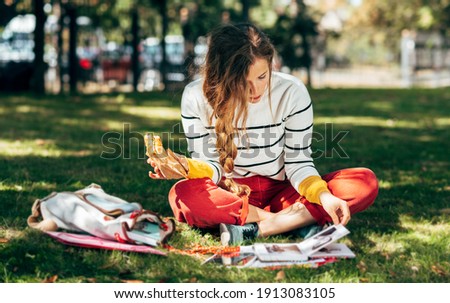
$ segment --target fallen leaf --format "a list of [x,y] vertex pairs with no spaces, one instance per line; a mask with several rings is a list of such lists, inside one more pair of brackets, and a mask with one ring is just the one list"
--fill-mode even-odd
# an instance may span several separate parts
[[447,274],[443,268],[439,265],[433,265],[431,268],[433,272],[441,276],[446,276]]
[[197,277],[193,277],[189,279],[189,283],[196,283],[198,281]]
[[367,270],[367,265],[362,261],[360,261],[356,266],[359,270],[361,273],[365,273]]
[[7,243],[10,241],[8,239],[4,238],[0,238],[0,243]]
[[50,277],[45,279],[44,281],[43,279],[43,283],[53,283],[58,279],[58,275],[54,275]]
[[411,269],[412,270],[415,272],[418,272],[419,270],[420,269],[416,266],[412,266]]
[[284,280],[286,277],[285,272],[281,270],[282,271],[277,272],[275,279],[277,281]]
[[97,283],[97,279],[95,278],[87,278],[86,280],[90,283]]
[[124,279],[120,280],[124,283],[143,283],[143,281],[141,280],[122,280]]
[[369,279],[367,278],[361,278],[360,277],[359,282],[364,283],[369,283]]

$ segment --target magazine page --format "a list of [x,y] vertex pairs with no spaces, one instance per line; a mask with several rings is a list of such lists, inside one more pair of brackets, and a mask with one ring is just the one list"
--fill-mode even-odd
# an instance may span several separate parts
[[334,242],[348,234],[350,232],[341,224],[337,225],[333,225],[318,233],[312,237],[305,240],[297,244],[302,254],[309,256]]
[[304,261],[308,260],[308,256],[302,253],[297,243],[254,243],[254,250],[256,255],[260,261]]
[[355,254],[343,243],[332,243],[325,247],[314,253],[309,257],[314,258],[328,258],[332,257],[341,258],[354,258]]
[[256,257],[254,253],[250,253],[247,252],[243,253],[239,253],[239,255],[235,256],[229,256],[217,254],[215,254],[209,258],[205,260],[202,264],[215,264],[227,266],[235,266],[246,267],[248,266],[255,261],[257,257]]

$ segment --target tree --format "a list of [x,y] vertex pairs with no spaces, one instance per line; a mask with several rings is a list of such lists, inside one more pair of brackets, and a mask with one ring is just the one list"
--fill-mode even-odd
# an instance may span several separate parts
[[437,31],[444,35],[450,33],[450,0],[399,0],[395,1],[383,0],[366,0],[355,10],[350,22],[350,27],[356,29],[367,28],[374,32],[383,33],[385,42],[391,50],[397,50],[402,30],[407,29],[414,30]]
[[278,18],[273,28],[268,30],[268,32],[271,37],[278,52],[282,58],[283,64],[292,69],[304,67],[307,71],[307,85],[311,86],[312,81],[311,76],[312,57],[311,52],[312,39],[318,35],[317,23],[308,13],[306,5],[304,4],[302,0],[297,0],[294,7],[287,8]]
[[44,5],[44,0],[34,0],[34,13],[36,18],[34,36],[34,67],[33,74],[31,82],[32,88],[35,93],[41,95],[45,93],[45,74],[46,66],[44,60],[44,43],[45,35],[44,28],[46,17],[43,9]]

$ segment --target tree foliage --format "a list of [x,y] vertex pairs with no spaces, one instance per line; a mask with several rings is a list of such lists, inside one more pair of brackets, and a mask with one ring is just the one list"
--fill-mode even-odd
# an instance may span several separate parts
[[363,26],[374,27],[384,31],[389,35],[394,34],[398,35],[403,29],[422,30],[433,30],[443,32],[448,32],[450,27],[450,0],[399,0],[395,1],[383,0],[365,0],[355,12],[352,22],[354,26]]
[[[302,1],[296,0],[297,5],[294,12],[288,7],[278,18],[273,28],[267,30],[273,42],[282,58],[283,64],[292,69],[304,67],[308,70],[308,74],[311,67],[312,61],[311,49],[314,37],[318,35],[317,23],[309,14],[306,6]],[[308,75],[308,81],[309,85],[311,81]]]

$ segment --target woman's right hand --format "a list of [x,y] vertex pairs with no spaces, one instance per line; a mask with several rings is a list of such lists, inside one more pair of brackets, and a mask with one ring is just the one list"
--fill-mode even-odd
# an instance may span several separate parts
[[147,158],[147,163],[151,165],[153,168],[154,172],[150,171],[149,172],[149,177],[152,179],[166,179],[166,177],[162,174],[160,170],[156,164],[156,162],[149,158],[148,160]]
[[187,178],[189,168],[187,158],[174,153],[169,149],[163,155],[157,155],[153,157],[148,158],[147,161],[153,168],[154,172],[149,171],[149,177],[153,179],[180,179]]

